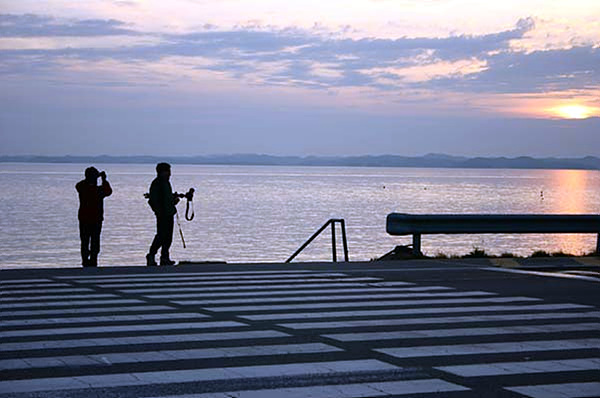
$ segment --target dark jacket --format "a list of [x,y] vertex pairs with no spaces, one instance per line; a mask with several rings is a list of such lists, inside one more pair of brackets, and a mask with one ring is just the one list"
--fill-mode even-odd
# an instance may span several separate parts
[[80,205],[78,213],[78,218],[80,222],[87,224],[95,224],[103,221],[103,199],[111,195],[112,193],[112,189],[108,181],[103,181],[102,185],[90,184],[87,180],[83,180],[76,184],[76,189],[79,195],[79,199]]
[[151,184],[149,195],[149,204],[154,212],[159,217],[172,217],[176,212],[176,199],[173,193],[171,185],[168,180],[156,177]]

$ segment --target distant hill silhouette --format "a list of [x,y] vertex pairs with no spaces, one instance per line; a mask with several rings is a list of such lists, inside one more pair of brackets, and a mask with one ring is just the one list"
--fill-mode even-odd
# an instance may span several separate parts
[[118,163],[151,164],[163,161],[180,164],[227,165],[268,165],[291,166],[338,166],[371,167],[408,167],[431,168],[501,168],[524,169],[577,169],[600,170],[600,158],[592,156],[577,158],[536,158],[524,156],[515,158],[499,157],[475,157],[471,158],[441,154],[429,154],[422,156],[412,157],[393,155],[334,156],[276,156],[260,154],[234,154],[230,155],[174,156],[111,156],[107,155],[89,156],[0,156],[0,162],[41,163],[78,163],[89,164]]

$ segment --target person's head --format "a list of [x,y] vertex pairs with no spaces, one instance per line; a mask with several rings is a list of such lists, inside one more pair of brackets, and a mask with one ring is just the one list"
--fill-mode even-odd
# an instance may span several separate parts
[[85,180],[91,183],[96,183],[100,173],[99,172],[95,167],[88,167],[85,171]]
[[168,179],[171,175],[171,168],[170,164],[166,163],[162,162],[164,163],[158,163],[156,166],[157,177],[166,178]]

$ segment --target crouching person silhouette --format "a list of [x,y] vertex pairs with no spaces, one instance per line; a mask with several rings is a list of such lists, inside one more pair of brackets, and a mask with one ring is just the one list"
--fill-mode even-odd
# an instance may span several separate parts
[[[87,267],[96,267],[98,263],[98,255],[100,251],[100,237],[103,219],[103,200],[112,194],[112,189],[107,179],[105,171],[99,172],[95,167],[90,167],[85,170],[85,179],[76,184],[80,204],[78,214],[81,245],[82,266]],[[100,177],[103,183],[98,187],[97,182]]]
[[155,256],[160,248],[161,250],[160,265],[173,265],[176,263],[170,259],[169,251],[172,241],[174,226],[174,216],[176,213],[176,205],[180,199],[174,194],[170,183],[171,167],[168,163],[159,163],[156,167],[157,176],[151,183],[149,194],[149,204],[155,214],[157,223],[157,231],[150,248],[149,252],[146,256],[147,266],[157,266]]

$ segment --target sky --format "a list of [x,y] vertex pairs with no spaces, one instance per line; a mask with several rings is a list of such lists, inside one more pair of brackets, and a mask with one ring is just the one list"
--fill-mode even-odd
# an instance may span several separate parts
[[472,156],[583,156],[600,154],[600,0],[327,0],[210,0],[79,0],[0,0],[0,155],[189,155],[246,153],[282,155],[346,155],[379,154],[418,155],[438,153]]

